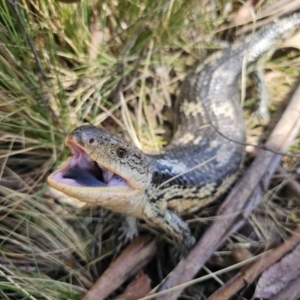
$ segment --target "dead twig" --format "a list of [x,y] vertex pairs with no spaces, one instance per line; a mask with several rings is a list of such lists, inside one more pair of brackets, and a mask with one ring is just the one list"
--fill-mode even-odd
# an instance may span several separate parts
[[232,296],[236,294],[241,288],[245,287],[252,282],[264,271],[280,259],[287,253],[293,249],[300,241],[300,226],[294,232],[291,238],[286,241],[275,249],[267,253],[262,259],[257,261],[243,269],[230,280],[227,284],[222,287],[211,296],[208,300],[221,300],[228,299]]
[[138,274],[134,281],[129,284],[129,285],[123,293],[119,296],[113,299],[116,300],[126,300],[139,299],[147,295],[151,290],[151,280],[146,274],[142,273]]
[[[217,220],[210,226],[201,239],[186,259],[181,261],[163,285],[161,291],[158,295],[157,299],[177,299],[184,288],[188,285],[188,281],[191,280],[209,258],[214,251],[219,247],[222,241],[238,228],[235,224],[241,216],[247,217],[260,200],[281,160],[281,156],[272,152],[260,150],[257,157],[241,179],[232,190],[219,210]],[[283,152],[287,151],[291,143],[298,133],[300,128],[300,85],[293,96],[289,104],[282,117],[273,131],[266,145],[270,149]]]
[[91,289],[85,296],[82,300],[100,300],[105,298],[125,281],[133,275],[140,271],[149,261],[152,258],[156,251],[156,247],[154,242],[147,236],[142,236],[134,240],[109,267],[97,281]]

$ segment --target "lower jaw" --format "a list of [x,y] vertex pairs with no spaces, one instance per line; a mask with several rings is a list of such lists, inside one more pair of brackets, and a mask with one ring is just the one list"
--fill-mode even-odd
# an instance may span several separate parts
[[91,187],[91,188],[79,186],[70,186],[61,184],[54,182],[49,176],[48,181],[49,185],[55,189],[69,196],[77,199],[82,202],[103,207],[119,213],[131,215],[138,218],[143,218],[144,197],[141,191],[132,189],[127,186],[125,187],[103,187],[99,188]]

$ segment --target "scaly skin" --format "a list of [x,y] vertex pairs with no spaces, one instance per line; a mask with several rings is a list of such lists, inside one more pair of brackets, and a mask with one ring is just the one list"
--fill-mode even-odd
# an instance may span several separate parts
[[94,126],[82,126],[77,128],[67,136],[66,143],[75,153],[79,151],[85,152],[91,159],[101,165],[104,170],[108,169],[116,175],[116,183],[121,176],[120,182],[126,186],[111,186],[107,183],[102,186],[88,186],[90,181],[76,174],[77,167],[72,169],[66,175],[70,178],[77,177],[77,181],[82,183],[75,187],[60,179],[68,167],[65,166],[49,176],[48,180],[50,185],[68,195],[85,202],[95,203],[112,210],[142,219],[165,230],[189,248],[193,245],[194,240],[187,225],[178,215],[193,212],[213,201],[224,193],[236,179],[238,169],[243,158],[246,130],[239,103],[239,82],[243,66],[248,66],[270,50],[285,37],[292,34],[300,25],[300,14],[298,13],[271,25],[264,31],[224,50],[217,52],[199,64],[183,83],[177,103],[177,129],[170,145],[162,152],[156,155],[147,155],[126,141]]

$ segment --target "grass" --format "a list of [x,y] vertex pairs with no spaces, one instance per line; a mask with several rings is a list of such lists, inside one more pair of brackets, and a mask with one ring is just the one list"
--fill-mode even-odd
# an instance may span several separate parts
[[[170,140],[171,107],[179,84],[195,62],[217,48],[216,40],[233,38],[232,25],[229,21],[242,5],[237,1],[218,2],[214,8],[195,0],[183,1],[96,1],[84,0],[71,5],[52,0],[0,1],[0,201],[0,294],[2,299],[80,299],[116,255],[122,246],[118,241],[118,227],[121,223],[120,216],[98,208],[81,208],[66,204],[60,196],[55,196],[47,189],[46,176],[69,155],[63,141],[66,132],[83,123],[89,123],[101,126],[133,140],[135,144],[148,151],[158,151]],[[277,111],[279,100],[284,99],[293,81],[299,74],[299,53],[294,50],[286,56],[280,55],[267,64],[270,91],[272,99],[271,110]],[[278,193],[275,186],[272,204],[262,209],[262,213],[279,232],[289,223],[281,221],[292,215],[294,222],[299,223],[299,204],[293,195]],[[253,111],[253,102],[250,95],[245,104],[250,131],[249,140],[255,143],[265,130],[250,115]],[[242,232],[232,238],[242,244],[251,244],[251,250],[257,249],[257,236],[249,237]],[[199,295],[204,287],[200,284],[188,290],[186,296]],[[266,225],[262,242],[269,238],[270,229]],[[299,167],[299,160],[291,160],[287,167]],[[166,275],[174,265],[162,265],[163,271]],[[277,202],[285,196],[290,206]],[[252,226],[263,231],[261,222],[256,226],[257,217]],[[299,140],[292,150],[299,154]],[[209,215],[209,208],[201,216]]]

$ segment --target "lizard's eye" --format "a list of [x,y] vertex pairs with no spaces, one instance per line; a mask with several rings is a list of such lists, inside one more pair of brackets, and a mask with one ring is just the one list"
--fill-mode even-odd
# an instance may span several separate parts
[[125,149],[120,147],[121,148],[117,148],[116,152],[118,156],[118,157],[123,158],[124,158],[126,154],[126,150]]

